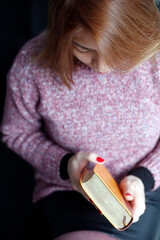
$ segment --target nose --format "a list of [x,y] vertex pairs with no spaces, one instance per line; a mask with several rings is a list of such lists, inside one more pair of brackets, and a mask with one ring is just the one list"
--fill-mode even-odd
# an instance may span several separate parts
[[101,55],[100,55],[96,57],[93,62],[94,68],[95,70],[101,73],[105,73],[109,71],[109,69],[106,63],[105,58]]

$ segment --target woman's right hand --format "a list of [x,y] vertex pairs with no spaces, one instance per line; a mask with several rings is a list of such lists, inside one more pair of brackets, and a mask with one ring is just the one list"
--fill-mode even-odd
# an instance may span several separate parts
[[104,159],[103,159],[99,157],[94,153],[92,153],[80,151],[74,155],[69,159],[67,170],[72,184],[73,189],[81,193],[85,198],[89,199],[88,197],[83,190],[80,184],[80,179],[83,171],[89,161],[94,163],[97,164],[102,164],[105,162]]

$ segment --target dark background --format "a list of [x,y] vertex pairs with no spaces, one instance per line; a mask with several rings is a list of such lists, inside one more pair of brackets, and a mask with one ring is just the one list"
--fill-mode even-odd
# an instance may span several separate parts
[[[26,162],[10,150],[0,141],[0,239],[5,240],[26,240],[39,239],[35,230],[35,221],[34,223],[35,211],[34,206],[32,203],[32,193],[34,185],[34,169]],[[48,0],[1,0],[0,3],[0,122],[1,120],[3,111],[6,87],[6,77],[7,73],[10,68],[17,53],[24,44],[25,42],[39,34],[43,30],[44,30],[47,24],[47,14]]]
[[[32,193],[34,185],[34,169],[26,162],[10,150],[0,141],[0,239],[5,240],[24,240],[41,239],[35,229],[35,209],[32,203]],[[39,34],[43,30],[44,30],[47,24],[47,16],[48,0],[1,0],[0,3],[0,120],[1,122],[4,104],[6,83],[6,75],[11,66],[16,54],[25,42]],[[160,0],[156,0],[156,3],[160,10]]]

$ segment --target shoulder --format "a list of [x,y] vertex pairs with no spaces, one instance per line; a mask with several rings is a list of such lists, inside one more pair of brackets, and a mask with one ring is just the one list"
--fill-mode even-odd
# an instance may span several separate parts
[[159,52],[148,60],[141,64],[137,67],[135,69],[137,73],[138,71],[139,75],[140,75],[148,79],[151,79],[151,82],[154,78],[155,79],[159,81],[160,81],[160,52]]
[[10,85],[15,84],[20,84],[21,81],[29,81],[29,79],[32,79],[32,82],[34,82],[35,75],[41,70],[40,68],[34,59],[37,55],[42,49],[45,43],[45,34],[43,33],[38,36],[32,39],[25,43],[25,44],[20,50],[15,58],[11,68],[9,72],[8,73],[7,78]]
[[160,70],[160,52],[158,53],[148,60],[144,65],[149,68],[154,69],[154,71],[158,72],[157,71],[159,72]]
[[19,58],[25,62],[26,62],[26,63],[31,61],[33,57],[37,55],[42,49],[45,43],[45,33],[43,33],[34,38],[30,40],[22,47],[17,56]]
[[36,64],[35,60],[34,62],[34,57],[38,56],[37,55],[42,49],[45,43],[45,34],[43,33],[38,36],[32,39],[25,43],[25,44],[20,50],[15,58],[11,68],[9,72],[10,73],[14,72],[18,74],[19,73],[25,68],[34,67]]

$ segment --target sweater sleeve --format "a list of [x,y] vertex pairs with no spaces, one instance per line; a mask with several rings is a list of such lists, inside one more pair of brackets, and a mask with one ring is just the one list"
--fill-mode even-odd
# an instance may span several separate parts
[[[143,167],[148,169],[152,175],[154,179],[154,187],[151,189],[153,190],[159,187],[160,185],[160,137],[159,137],[158,141],[148,154],[142,159],[136,167]],[[157,105],[158,107],[160,104],[160,82],[160,54],[158,54],[154,57],[154,61],[152,62],[154,71],[153,70],[154,78],[154,84],[156,83],[155,87],[158,94],[154,96],[156,98],[154,98]],[[158,132],[158,129],[157,130]]]
[[150,171],[153,176],[154,180],[154,188],[151,190],[153,190],[160,186],[160,141],[158,141],[158,142],[154,149],[143,159],[142,160],[138,165],[137,167],[143,167],[147,168]]
[[151,190],[154,186],[154,179],[152,174],[147,168],[141,167],[137,167],[139,168],[136,168],[132,170],[127,174],[129,175],[133,175],[141,179],[144,185],[145,190],[146,192]]
[[68,153],[65,149],[62,148],[51,140],[46,136],[42,129],[42,120],[40,114],[38,113],[39,95],[38,88],[36,85],[32,68],[28,65],[22,67],[22,62],[20,57],[17,58],[8,76],[7,87],[7,93],[1,130],[3,136],[2,141],[6,143],[10,149],[14,151],[31,164],[34,168],[40,172],[46,182],[51,183],[57,184],[61,186],[70,186],[70,180],[64,180],[60,177],[60,173],[59,168],[62,157]]

